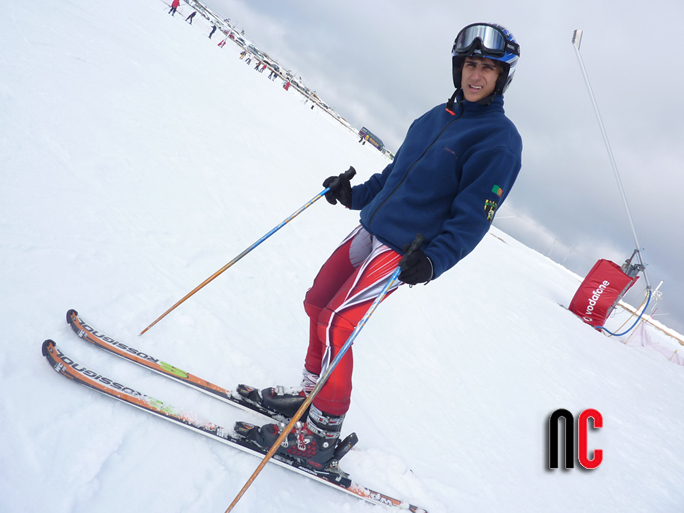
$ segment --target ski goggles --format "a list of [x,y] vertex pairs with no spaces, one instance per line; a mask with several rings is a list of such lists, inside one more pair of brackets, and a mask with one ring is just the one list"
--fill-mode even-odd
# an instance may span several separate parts
[[508,53],[518,56],[520,55],[519,44],[509,40],[500,28],[486,24],[479,23],[467,26],[460,31],[455,40],[452,52],[452,56],[465,56],[472,55],[473,51],[479,48],[481,54],[485,56],[498,57],[503,57]]

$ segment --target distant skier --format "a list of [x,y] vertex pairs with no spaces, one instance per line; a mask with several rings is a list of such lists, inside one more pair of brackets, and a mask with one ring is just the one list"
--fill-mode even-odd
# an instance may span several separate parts
[[246,55],[246,51],[243,50],[240,54],[239,56],[240,60],[243,60]]
[[[345,174],[328,177],[322,184],[330,189],[325,198],[332,204],[339,202],[347,208],[360,211],[360,223],[325,262],[305,296],[304,307],[310,323],[309,342],[300,386],[294,389],[270,388],[260,391],[242,387],[246,397],[269,408],[291,416],[315,387],[320,375],[325,372],[381,290],[387,285],[397,265],[402,270],[398,280],[409,285],[426,284],[438,278],[470,253],[487,233],[497,209],[507,197],[521,168],[522,141],[516,127],[504,114],[503,95],[513,78],[519,56],[519,47],[511,33],[499,25],[480,23],[466,26],[457,34],[452,50],[452,73],[456,90],[447,103],[435,107],[413,122],[393,162],[363,183],[352,187]],[[350,404],[353,358],[349,349],[313,401],[304,424],[291,432],[276,453],[296,457],[315,468],[329,467]],[[245,435],[264,448],[270,447],[280,435],[280,425],[269,423],[260,428],[251,428]],[[406,250],[419,232],[426,239],[420,249],[406,256]],[[429,426],[425,429],[440,430],[440,426]],[[394,283],[390,294],[401,284]],[[429,393],[450,393],[433,390]]]
[[195,16],[197,12],[198,11],[194,11],[186,18],[186,22],[189,22],[187,23],[192,24],[192,21]]
[[171,8],[169,12],[172,16],[174,16],[180,4],[180,0],[173,0],[172,5],[171,3]]
[[208,37],[211,39],[216,30],[217,30],[217,26],[213,24],[212,29]]

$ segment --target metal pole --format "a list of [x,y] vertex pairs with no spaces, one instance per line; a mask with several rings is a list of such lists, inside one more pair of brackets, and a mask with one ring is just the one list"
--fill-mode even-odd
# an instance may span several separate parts
[[[140,333],[141,336],[181,304],[241,259],[272,235],[288,223],[332,189],[335,182],[333,182],[330,187],[326,188],[288,217],[244,251],[208,278],[186,295],[160,316]],[[352,167],[343,174],[350,180],[356,174],[356,170]]]
[[351,345],[359,332],[378,305],[386,295],[389,289],[394,283],[401,270],[397,269],[386,286],[381,293],[376,299],[369,310],[330,365],[324,374],[319,379],[316,386],[306,399],[292,418],[287,426],[282,430],[280,435],[271,447],[256,469],[244,485],[225,512],[229,513],[239,501],[251,485],[256,479],[266,465],[277,451],[283,441],[289,434],[297,421],[298,421],[327,381],[332,372]]
[[[401,272],[401,268],[398,266],[391,276],[388,282],[373,302],[342,348],[319,379],[316,386],[292,418],[288,425],[282,431],[279,437],[273,444],[271,448],[230,505],[224,513],[229,513],[239,501],[278,449],[281,444],[306,409],[307,409],[326,382],[333,371],[351,346],[358,334],[365,325],[373,313],[388,293]],[[405,253],[404,258],[418,249],[419,249],[425,238],[419,233],[411,245],[410,249]]]
[[646,267],[641,254],[641,247],[639,243],[631,214],[623,186],[603,122],[590,83],[580,52],[580,48],[582,35],[582,30],[574,30],[572,41],[580,66],[593,106],[600,128],[618,186],[631,228],[639,260],[642,267],[647,289],[651,288],[646,271]]

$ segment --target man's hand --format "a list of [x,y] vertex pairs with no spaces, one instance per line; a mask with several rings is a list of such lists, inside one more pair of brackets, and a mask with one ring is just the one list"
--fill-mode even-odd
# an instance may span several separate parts
[[[421,249],[417,250],[406,256],[401,260],[400,264],[401,272],[398,278],[403,282],[409,285],[415,285],[419,283],[427,283],[433,278],[433,265],[430,259]],[[405,252],[409,250],[410,245],[406,245],[401,249]]]
[[344,207],[351,208],[352,202],[352,190],[350,180],[356,173],[354,168],[350,166],[349,170],[337,176],[331,176],[324,180],[323,186],[330,189],[325,195],[327,201],[332,205],[336,205],[338,200]]

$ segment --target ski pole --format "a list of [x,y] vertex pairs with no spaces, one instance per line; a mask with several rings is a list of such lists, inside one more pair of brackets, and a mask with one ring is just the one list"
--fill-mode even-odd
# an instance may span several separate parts
[[[398,265],[385,286],[370,307],[330,365],[319,379],[317,384],[288,424],[283,430],[266,455],[225,512],[229,513],[238,502],[276,452],[295,424],[313,401],[324,385],[333,371],[351,346],[358,334],[365,325],[378,306],[389,292],[389,291],[401,272],[400,264]],[[412,253],[419,249],[424,241],[424,235],[418,234],[405,254],[402,260]]]
[[[212,281],[245,256],[288,223],[332,189],[336,184],[335,180],[330,186],[322,191],[291,215],[228,263],[196,287],[160,316],[139,334],[142,335],[180,305],[197,292]],[[352,166],[343,174],[347,179],[351,180],[357,172]]]

